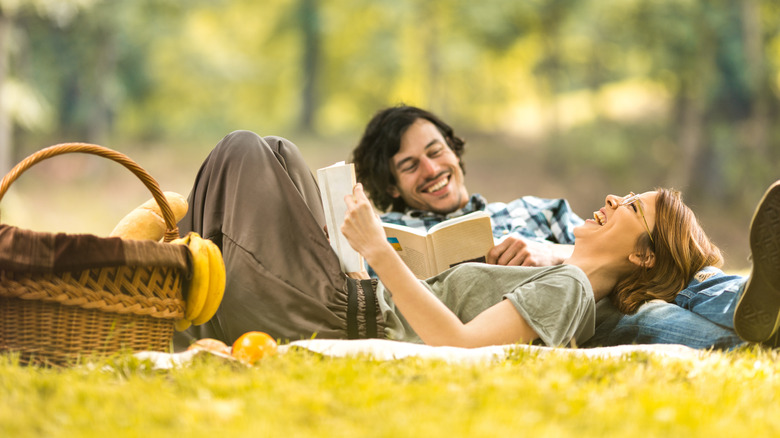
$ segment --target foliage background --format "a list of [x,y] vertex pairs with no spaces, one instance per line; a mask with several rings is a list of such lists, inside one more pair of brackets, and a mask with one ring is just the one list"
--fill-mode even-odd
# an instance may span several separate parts
[[[775,0],[531,0],[527,1],[297,0],[0,0],[0,167],[3,173],[30,153],[56,142],[83,141],[106,145],[131,156],[160,180],[163,189],[187,193],[201,160],[223,135],[238,128],[288,137],[300,145],[312,169],[346,158],[372,114],[382,107],[402,102],[432,109],[469,141],[465,160],[470,189],[498,202],[527,194],[566,198],[583,218],[603,203],[604,194],[647,190],[659,185],[681,188],[707,230],[726,253],[728,269],[747,267],[747,229],[754,207],[767,185],[780,177],[778,102],[780,83],[780,7]],[[13,186],[2,204],[3,220],[33,229],[104,234],[128,211],[149,197],[134,179],[90,157],[64,157],[38,166]]]

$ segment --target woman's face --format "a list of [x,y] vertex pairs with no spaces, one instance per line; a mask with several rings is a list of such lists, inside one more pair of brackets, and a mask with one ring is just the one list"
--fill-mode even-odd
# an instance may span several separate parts
[[584,224],[574,230],[575,242],[579,243],[582,239],[583,243],[591,241],[598,243],[600,250],[607,250],[611,249],[619,251],[627,250],[630,254],[634,249],[637,239],[645,233],[650,234],[655,227],[656,213],[655,207],[657,192],[651,191],[636,195],[631,195],[622,196],[608,195],[605,200],[605,205],[593,214],[593,219],[586,220]]

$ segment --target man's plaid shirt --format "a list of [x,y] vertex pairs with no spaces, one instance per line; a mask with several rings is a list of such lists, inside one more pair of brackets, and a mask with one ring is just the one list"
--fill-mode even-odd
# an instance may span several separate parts
[[564,244],[574,244],[573,229],[585,222],[573,212],[568,202],[564,199],[547,199],[530,196],[526,196],[507,203],[488,203],[480,194],[474,194],[463,208],[447,215],[443,215],[421,210],[408,210],[404,213],[398,212],[391,212],[380,215],[382,221],[426,230],[442,221],[480,210],[484,210],[490,214],[495,242],[510,234],[515,234],[534,241]]

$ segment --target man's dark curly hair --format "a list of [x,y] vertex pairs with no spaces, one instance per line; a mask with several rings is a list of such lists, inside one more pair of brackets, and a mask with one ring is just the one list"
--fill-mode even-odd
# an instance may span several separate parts
[[407,206],[402,197],[395,198],[390,195],[389,189],[397,183],[391,170],[392,158],[400,149],[402,137],[410,126],[418,119],[424,119],[436,126],[450,148],[460,160],[461,169],[465,172],[462,160],[465,144],[464,140],[454,135],[452,128],[432,113],[416,107],[405,105],[399,105],[378,111],[368,124],[358,145],[352,152],[351,160],[355,165],[357,181],[362,183],[364,187],[376,208],[382,211],[404,211]]

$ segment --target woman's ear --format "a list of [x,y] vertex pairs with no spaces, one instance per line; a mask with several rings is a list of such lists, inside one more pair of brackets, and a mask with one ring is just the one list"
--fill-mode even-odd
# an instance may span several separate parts
[[639,267],[652,268],[655,263],[655,256],[653,252],[649,250],[643,253],[637,252],[629,255],[629,261]]

